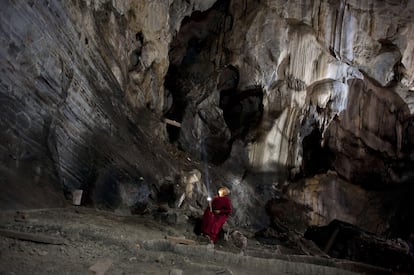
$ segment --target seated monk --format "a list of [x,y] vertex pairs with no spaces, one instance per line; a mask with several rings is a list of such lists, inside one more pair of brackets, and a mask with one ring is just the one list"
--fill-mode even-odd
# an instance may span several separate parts
[[218,196],[215,196],[213,200],[209,201],[209,205],[204,212],[202,223],[201,232],[209,237],[212,243],[216,243],[217,241],[218,235],[223,225],[232,211],[231,201],[228,196],[230,194],[230,190],[226,187],[221,187],[218,191]]

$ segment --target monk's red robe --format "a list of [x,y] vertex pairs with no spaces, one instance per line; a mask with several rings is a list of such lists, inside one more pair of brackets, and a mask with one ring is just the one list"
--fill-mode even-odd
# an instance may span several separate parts
[[[219,233],[223,225],[226,221],[232,210],[231,200],[226,196],[220,197],[218,196],[213,199],[212,203],[212,207],[213,213],[208,206],[204,212],[201,231],[205,234],[209,236],[210,240],[216,243]],[[213,210],[220,210],[220,214],[215,214]]]

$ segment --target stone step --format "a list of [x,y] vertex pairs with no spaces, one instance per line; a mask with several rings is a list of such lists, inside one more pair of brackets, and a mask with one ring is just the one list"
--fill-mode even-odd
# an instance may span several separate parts
[[201,262],[205,263],[209,261],[218,265],[226,266],[230,269],[235,268],[243,269],[246,273],[244,274],[250,274],[248,271],[266,272],[265,274],[275,274],[276,270],[278,274],[316,274],[320,275],[327,274],[342,274],[346,275],[355,274],[392,274],[390,271],[379,268],[357,263],[346,261],[341,261],[325,258],[302,255],[275,255],[272,257],[262,257],[258,254],[254,255],[246,255],[227,252],[214,249],[214,245],[186,245],[178,244],[165,240],[146,240],[141,244],[144,249],[152,251],[169,252],[186,257],[191,257],[192,262]]

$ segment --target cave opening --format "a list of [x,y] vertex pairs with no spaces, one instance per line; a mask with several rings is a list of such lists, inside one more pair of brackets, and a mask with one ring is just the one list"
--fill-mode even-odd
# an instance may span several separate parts
[[224,119],[232,134],[232,138],[234,139],[238,138],[243,139],[253,130],[254,130],[261,120],[263,113],[263,90],[259,87],[255,87],[250,89],[242,91],[235,89],[222,90],[220,93],[220,107],[223,111]]
[[[184,115],[187,104],[186,94],[182,92],[176,80],[179,78],[179,67],[175,65],[170,65],[168,72],[165,78],[165,86],[171,94],[172,98],[172,105],[168,111],[165,115],[166,118],[176,121],[181,122]],[[172,125],[167,124],[166,127],[170,142],[177,141],[180,133],[180,128]]]
[[318,127],[315,127],[309,135],[304,138],[302,142],[303,154],[303,172],[304,176],[310,176],[327,171],[330,167],[331,159],[331,155],[328,149],[321,146],[322,138],[322,134]]
[[[218,64],[215,64],[211,52],[217,45],[218,37],[222,31],[230,0],[218,1],[209,9],[203,12],[195,11],[189,16],[187,16],[182,20],[180,29],[174,38],[170,46],[169,55],[170,66],[165,77],[164,86],[167,94],[171,95],[170,106],[167,106],[164,116],[167,118],[181,123],[188,107],[191,104],[200,96],[195,93],[196,85],[204,85],[207,80],[214,72]],[[176,142],[179,138],[181,129],[171,125],[167,125],[167,131],[170,142]]]

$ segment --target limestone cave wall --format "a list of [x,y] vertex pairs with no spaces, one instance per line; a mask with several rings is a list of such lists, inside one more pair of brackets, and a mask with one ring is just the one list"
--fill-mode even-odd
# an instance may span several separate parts
[[[197,168],[197,181],[203,183],[210,192],[223,183],[231,188],[235,211],[231,221],[237,225],[262,226],[269,221],[263,206],[270,200],[277,203],[277,198],[288,198],[307,208],[306,224],[327,224],[331,219],[339,218],[378,233],[394,232],[405,234],[414,228],[411,198],[414,179],[414,18],[414,2],[405,0],[334,1],[324,0],[285,1],[281,0],[176,0],[162,1],[47,0],[43,1],[5,1],[0,12],[1,57],[0,100],[1,118],[1,207],[50,205],[61,204],[62,195],[83,188],[91,203],[115,209],[122,206],[144,208],[149,204],[156,204],[163,189],[185,184],[182,175]],[[202,201],[191,199],[184,202],[196,208],[202,208]],[[171,190],[177,200],[182,186]],[[32,200],[23,194],[31,189]]]

